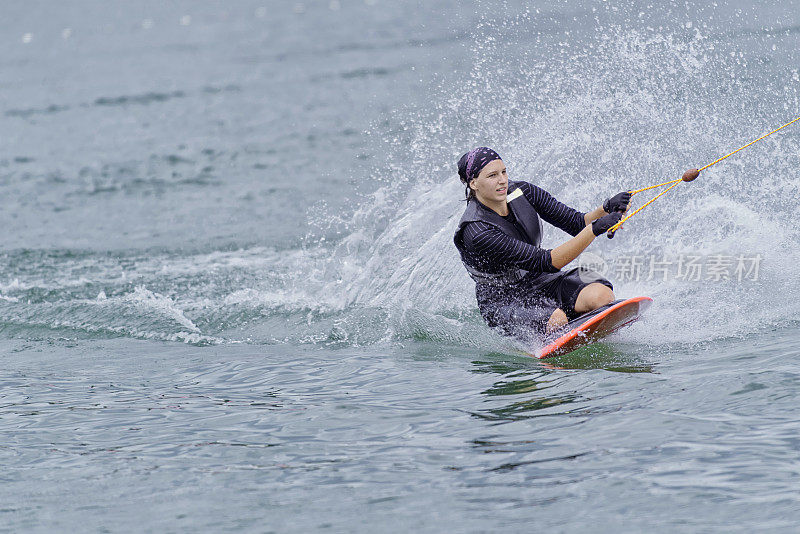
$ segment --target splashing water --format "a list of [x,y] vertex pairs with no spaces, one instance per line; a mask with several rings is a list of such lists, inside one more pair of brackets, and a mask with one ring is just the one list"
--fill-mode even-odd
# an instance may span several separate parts
[[[481,19],[463,59],[471,67],[439,75],[427,108],[395,112],[388,121],[371,129],[383,135],[382,159],[368,174],[353,178],[369,183],[351,214],[317,203],[306,211],[313,229],[297,248],[248,247],[223,251],[91,253],[19,251],[7,254],[0,280],[0,322],[5,333],[28,336],[49,330],[83,336],[124,336],[203,343],[221,342],[367,344],[415,337],[495,349],[514,346],[487,328],[478,314],[473,285],[460,263],[451,238],[463,209],[463,188],[455,174],[455,160],[473,145],[492,145],[505,159],[512,179],[530,180],[581,211],[588,211],[616,192],[677,178],[688,167],[699,167],[797,115],[800,108],[795,51],[783,62],[763,60],[772,42],[792,35],[757,31],[736,34],[687,22],[672,29],[638,23],[632,31],[607,10],[627,8],[630,19],[643,16],[635,7],[606,6],[604,2],[565,26],[558,13],[531,11]],[[645,320],[620,334],[624,340],[657,344],[744,335],[792,322],[800,311],[798,233],[794,220],[800,169],[800,131],[793,127],[704,172],[694,183],[680,185],[627,223],[614,240],[599,239],[586,251],[606,265],[618,296],[651,295],[656,303]],[[650,276],[648,260],[671,262],[690,256],[760,259],[758,278],[738,281],[732,266],[727,280]],[[543,245],[549,249],[567,240],[567,235],[546,225]],[[639,273],[618,271],[621,259],[641,259]],[[634,198],[637,206],[649,199],[648,192]],[[660,13],[655,7],[647,16],[657,22]]]
[[[366,200],[351,222],[352,233],[340,243],[322,269],[321,294],[336,295],[343,307],[373,307],[385,309],[396,332],[417,332],[477,343],[487,332],[479,327],[473,288],[452,245],[452,235],[463,208],[462,189],[453,169],[456,158],[474,145],[485,144],[500,149],[514,179],[525,179],[540,185],[570,205],[587,212],[617,191],[673,179],[690,167],[698,167],[786,121],[786,110],[800,110],[796,84],[790,76],[759,77],[751,63],[736,54],[727,54],[727,43],[705,37],[697,29],[684,35],[645,34],[616,28],[582,46],[556,49],[549,59],[519,63],[506,60],[506,48],[489,39],[474,47],[475,65],[468,79],[443,90],[433,117],[417,116],[393,150],[391,183]],[[611,263],[616,258],[641,258],[642,264],[636,273],[605,273],[614,282],[617,296],[652,295],[656,303],[648,319],[622,335],[627,338],[658,343],[705,340],[732,335],[743,335],[790,322],[799,313],[797,231],[793,216],[797,199],[800,138],[797,131],[785,131],[781,137],[762,142],[702,174],[695,184],[683,184],[631,220],[612,243],[600,238],[589,250]],[[701,273],[699,280],[651,276],[646,261],[672,262],[673,270],[681,257],[700,256],[703,262],[729,261],[725,275]],[[569,238],[558,230],[547,228],[543,245],[551,248]],[[486,33],[500,29],[523,32],[523,19],[513,23],[485,24]],[[741,280],[734,269],[737,258],[748,259],[749,277]],[[636,206],[651,197],[635,197]]]

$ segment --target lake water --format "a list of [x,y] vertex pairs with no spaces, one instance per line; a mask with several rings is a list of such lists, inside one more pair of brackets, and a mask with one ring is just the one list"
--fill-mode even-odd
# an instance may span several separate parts
[[[7,1],[0,16],[0,221],[4,229],[0,256],[0,461],[0,529],[4,531],[494,532],[502,529],[577,532],[794,531],[800,519],[800,231],[796,220],[800,183],[800,126],[791,126],[679,186],[630,220],[613,240],[597,239],[580,260],[601,267],[621,297],[650,295],[655,303],[641,321],[601,343],[543,362],[526,355],[537,348],[503,338],[483,325],[470,282],[451,240],[464,205],[454,161],[476,144],[497,148],[513,177],[537,183],[571,206],[587,212],[615,193],[677,178],[685,169],[704,165],[800,115],[800,11],[796,2],[685,4],[622,2],[417,2],[377,0],[108,3],[97,0],[73,4]],[[543,245],[552,249],[568,236],[548,226]]]

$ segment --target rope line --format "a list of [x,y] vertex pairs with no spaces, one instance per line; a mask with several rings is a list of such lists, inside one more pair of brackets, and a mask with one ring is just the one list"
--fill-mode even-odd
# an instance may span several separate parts
[[722,157],[714,161],[699,169],[700,172],[722,161],[732,155],[746,148],[767,137],[792,124],[800,120],[800,117],[798,117],[793,120],[766,134]]
[[655,185],[635,190],[629,191],[632,195],[648,190],[663,186],[672,184],[676,182],[682,181],[682,178],[679,179],[670,181]]
[[[613,235],[626,221],[656,200],[658,198],[682,182],[682,178],[630,191],[631,195],[667,185],[671,185],[670,186],[633,212],[622,219],[608,230],[608,235],[610,239]],[[697,171],[701,172],[759,141],[764,139],[786,127],[800,121],[800,115],[797,118],[767,133],[745,145],[706,165]]]
[[676,186],[681,182],[678,181],[657,195],[649,201],[610,228],[608,232],[610,237],[621,227],[624,222],[656,200],[658,198]]

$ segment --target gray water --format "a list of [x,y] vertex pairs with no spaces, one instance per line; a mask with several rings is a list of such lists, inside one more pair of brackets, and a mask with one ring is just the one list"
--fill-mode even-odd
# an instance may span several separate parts
[[[542,362],[528,356],[538,348],[503,338],[482,325],[470,281],[450,240],[464,204],[453,162],[468,148],[483,143],[499,150],[513,178],[530,180],[584,212],[612,194],[676,178],[688,167],[701,166],[800,115],[800,5],[717,2],[709,5],[590,2],[402,2],[345,0],[328,2],[5,2],[0,8],[0,220],[4,229],[0,256],[0,460],[0,529],[7,531],[298,532],[449,531],[794,531],[800,519],[800,366],[800,252],[796,215],[800,182],[800,127],[789,127],[679,186],[629,221],[614,240],[597,239],[581,260],[603,264],[618,296],[651,295],[655,303],[640,323],[571,355]],[[695,255],[706,269],[698,279],[677,275],[678,263]],[[554,247],[567,236],[547,227],[544,245]],[[738,259],[758,259],[758,270],[736,273]],[[727,258],[726,277],[709,270]],[[648,273],[650,260],[669,271]]]

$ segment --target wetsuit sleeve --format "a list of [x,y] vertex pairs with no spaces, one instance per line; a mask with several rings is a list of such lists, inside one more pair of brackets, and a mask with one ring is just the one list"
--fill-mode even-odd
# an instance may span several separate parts
[[537,247],[509,236],[496,227],[482,222],[476,221],[467,225],[464,230],[464,242],[481,260],[487,267],[499,270],[508,265],[513,265],[525,270],[537,272],[556,272],[560,270],[552,265],[551,250]]
[[574,236],[584,229],[586,225],[584,214],[560,202],[542,188],[526,182],[522,182],[520,186],[525,196],[543,220],[553,225]]

